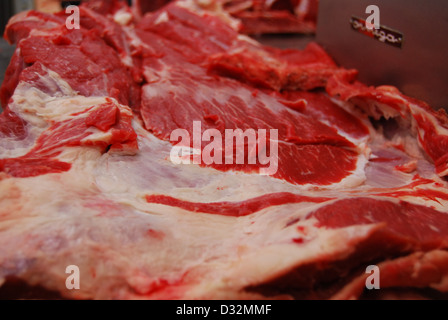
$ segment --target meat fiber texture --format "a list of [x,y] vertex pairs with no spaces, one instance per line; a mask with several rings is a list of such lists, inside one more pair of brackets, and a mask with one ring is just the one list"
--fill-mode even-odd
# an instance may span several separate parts
[[[289,33],[296,33],[307,34],[314,33],[316,29],[318,5],[318,0],[176,0],[192,3],[202,9],[208,10],[222,16],[233,17],[238,21],[241,32],[247,34],[266,34]],[[172,1],[173,0],[136,0],[134,4],[136,16],[141,16],[148,12],[154,11]]]
[[217,2],[221,4],[222,9],[233,17],[241,21],[242,25],[241,32],[248,34],[264,34],[287,33],[297,33],[306,34],[315,33],[317,21],[318,4],[318,0],[250,0],[217,0],[219,1],[210,0],[207,2]]
[[[0,92],[4,110],[0,120],[0,297],[35,297],[55,296],[74,299],[352,299],[370,297],[373,293],[365,288],[367,266],[377,265],[381,273],[381,292],[386,297],[402,297],[404,292],[421,297],[444,295],[448,290],[448,197],[446,177],[448,173],[448,122],[445,113],[434,111],[424,103],[405,96],[393,87],[370,88],[356,81],[356,71],[339,68],[317,44],[310,44],[304,51],[271,49],[237,33],[230,24],[213,14],[181,3],[171,4],[135,23],[130,8],[109,2],[108,10],[86,4],[80,7],[81,29],[67,30],[64,14],[48,15],[31,11],[14,16],[7,26],[6,39],[18,45]],[[279,130],[277,139],[269,135],[265,140],[278,143],[278,172],[263,176],[260,164],[174,164],[169,158],[174,144],[169,135],[178,128],[193,133],[194,120],[205,129]],[[80,267],[80,289],[67,290],[67,266]]]

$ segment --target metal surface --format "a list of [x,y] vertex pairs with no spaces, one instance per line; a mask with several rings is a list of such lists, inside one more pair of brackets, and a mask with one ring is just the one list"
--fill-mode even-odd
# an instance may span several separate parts
[[34,7],[34,1],[32,0],[14,0],[14,12],[17,13],[28,10],[32,10]]
[[[371,85],[392,85],[396,86],[407,95],[421,99],[429,103],[434,107],[448,107],[448,0],[433,0],[429,1],[417,0],[320,0],[319,19],[317,34],[317,40],[335,59],[337,63],[347,68],[354,68],[360,71],[360,80]],[[365,19],[370,15],[365,13],[368,5],[376,4],[380,9],[380,24],[403,34],[404,38],[402,48],[395,47],[355,31],[349,22],[353,16]]]

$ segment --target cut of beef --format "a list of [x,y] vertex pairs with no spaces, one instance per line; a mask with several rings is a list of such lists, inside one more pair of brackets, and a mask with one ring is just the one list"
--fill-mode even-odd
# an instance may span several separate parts
[[[205,0],[177,0],[178,2],[182,1],[188,5],[211,11],[220,15],[224,15],[235,18],[241,25],[241,32],[247,34],[252,34],[256,35],[265,34],[288,33],[301,33],[305,34],[314,33],[316,29],[318,6],[318,0]],[[174,0],[136,0],[134,4],[138,15],[142,15],[160,8]]]
[[139,15],[143,16],[145,14],[149,12],[155,11],[160,8],[172,1],[173,0],[149,0],[151,1],[145,0],[135,0],[133,4],[138,11]]
[[227,0],[223,0],[223,9],[234,17],[240,20],[243,26],[242,32],[248,34],[291,33],[314,33],[316,28],[318,5],[318,0],[285,0],[263,1]]
[[[316,43],[302,51],[267,48],[237,32],[232,23],[218,15],[180,2],[169,5],[137,21],[122,2],[109,1],[104,7],[98,0],[81,6],[81,29],[66,30],[64,14],[46,15],[31,11],[12,18],[6,30],[6,38],[18,45],[0,92],[4,111],[0,118],[0,296],[16,295],[26,286],[33,289],[32,298],[58,295],[74,299],[182,299],[319,298],[349,299],[363,297],[367,266],[376,264],[381,272],[381,285],[390,292],[412,293],[422,289],[446,294],[448,236],[447,193],[448,153],[448,121],[446,115],[389,87],[370,88],[356,81],[356,71],[339,68]],[[224,137],[226,130],[277,130],[277,135],[267,134],[264,141],[278,145],[278,172],[263,176],[261,163],[221,163],[202,161],[190,164],[175,164],[170,157],[178,141],[170,138],[176,129],[193,136],[213,129]],[[78,265],[82,281],[81,290],[67,290],[65,268]],[[193,157],[209,148],[205,140],[181,145]],[[250,143],[243,139],[239,144],[225,142],[217,149],[251,151]]]
[[[204,38],[201,25],[192,23],[197,16],[180,7],[170,6],[166,10],[145,18],[138,27],[137,35],[146,44],[143,48],[143,66],[151,66],[148,72],[144,68],[144,75],[148,84],[143,86],[141,113],[145,126],[158,137],[169,141],[171,132],[179,127],[188,130],[193,136],[193,121],[200,122],[203,129],[217,129],[224,135],[226,129],[277,129],[279,142],[278,173],[274,176],[296,184],[314,184],[327,185],[340,182],[356,169],[362,156],[358,158],[354,143],[362,139],[366,140],[368,131],[366,126],[359,121],[357,130],[365,133],[355,137],[344,137],[318,119],[292,111],[268,93],[243,84],[239,81],[223,77],[217,81],[216,76],[208,73],[207,63],[201,67],[200,62],[232,49],[238,51],[248,49],[270,61],[275,61],[260,46],[240,37],[237,33],[228,27],[224,28],[216,17],[204,17],[204,23],[208,23],[208,36]],[[315,87],[314,83],[321,83],[321,75],[312,73],[330,59],[313,45],[302,55],[310,59],[302,59],[304,66],[300,71],[283,71],[281,77],[291,79],[296,75],[306,74],[305,69],[313,70],[303,82],[305,87]],[[251,173],[258,168],[252,166],[213,165],[216,169],[225,170],[233,169]],[[252,62],[254,73],[251,79],[261,79],[273,73],[274,68],[260,75],[260,69],[255,69],[256,58]],[[339,72],[333,63],[324,69]],[[344,112],[339,106],[331,105],[337,112]],[[334,170],[329,173],[324,169],[330,165]],[[164,22],[160,16],[166,17]],[[259,60],[258,66],[263,67]],[[242,78],[235,73],[236,78]],[[301,100],[305,105],[307,100]]]

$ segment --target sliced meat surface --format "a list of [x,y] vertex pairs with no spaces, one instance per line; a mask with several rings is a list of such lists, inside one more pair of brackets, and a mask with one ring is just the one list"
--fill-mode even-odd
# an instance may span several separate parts
[[[64,14],[48,15],[28,11],[11,19],[5,37],[18,45],[0,92],[4,111],[0,116],[0,297],[27,298],[61,297],[72,299],[259,299],[263,298],[332,299],[368,298],[366,268],[375,264],[380,272],[381,290],[375,297],[443,297],[446,293],[448,234],[446,159],[447,116],[389,87],[370,88],[356,80],[356,71],[339,68],[316,43],[302,51],[267,48],[238,33],[234,24],[219,14],[176,2],[144,17],[135,17],[122,1],[93,1],[80,7],[83,14],[79,31],[64,28]],[[267,133],[262,140],[270,153],[278,146],[278,158],[272,158],[278,170],[271,174],[263,174],[266,164],[248,162],[254,147],[247,138],[214,144],[214,160],[178,164],[170,158],[177,145],[189,150],[187,160],[211,150],[209,140],[201,136],[213,128],[214,137],[226,137],[226,131]],[[81,290],[67,290],[67,266],[80,267]],[[171,139],[176,129],[192,139]],[[246,156],[242,164],[234,163],[243,149]],[[271,8],[286,9],[280,0]]]

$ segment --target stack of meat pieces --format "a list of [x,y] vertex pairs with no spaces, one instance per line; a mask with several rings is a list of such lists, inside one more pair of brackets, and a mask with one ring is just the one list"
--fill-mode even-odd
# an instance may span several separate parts
[[[241,32],[248,34],[290,33],[314,33],[316,28],[318,3],[318,0],[176,0],[179,1],[188,1],[193,2],[201,8],[218,12],[224,12],[241,21]],[[135,5],[139,14],[142,15],[147,12],[154,11],[173,0],[136,0]]]
[[238,0],[221,0],[224,11],[228,12],[232,16],[238,19],[242,22],[243,27],[241,31],[247,34],[287,33],[314,33],[316,29],[318,0]]
[[[81,29],[67,30],[65,14],[47,15],[33,11],[14,16],[7,27],[6,39],[18,45],[0,92],[4,110],[0,122],[0,296],[25,297],[60,296],[77,299],[166,299],[327,298],[442,297],[448,290],[448,181],[448,120],[444,112],[435,112],[422,102],[407,97],[391,87],[370,88],[356,81],[356,71],[339,68],[317,44],[311,44],[303,51],[268,48],[238,33],[228,22],[187,2],[175,2],[136,22],[129,7],[110,0],[104,7],[85,4],[80,7]],[[265,138],[278,145],[278,170],[270,175],[261,175],[261,164],[174,164],[169,157],[174,143],[169,137],[175,129],[184,129],[193,134],[194,121],[206,129],[278,130],[278,138]],[[366,290],[366,267],[377,264],[381,275],[381,290]],[[80,290],[66,288],[66,267],[73,265],[80,267]]]

